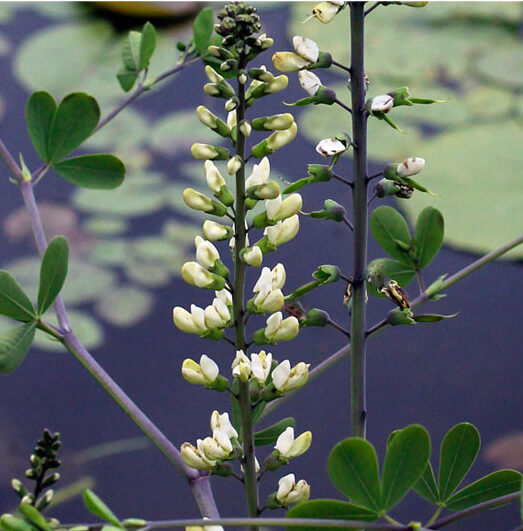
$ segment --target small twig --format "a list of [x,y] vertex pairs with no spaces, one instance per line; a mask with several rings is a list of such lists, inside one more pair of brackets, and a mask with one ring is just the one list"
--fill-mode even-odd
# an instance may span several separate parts
[[374,179],[383,175],[383,172],[379,172],[379,173],[373,175],[366,178],[367,182],[368,182]]
[[345,104],[343,102],[336,98],[335,101],[336,105],[337,104],[345,110],[351,114],[352,114],[352,109]]
[[344,223],[348,226],[351,231],[354,231],[354,229],[353,225],[349,219],[348,219],[346,215],[344,215],[343,220]]
[[227,336],[223,336],[223,339],[233,346],[235,345],[234,341],[233,341],[229,338]]
[[375,192],[374,191],[367,203],[367,205],[368,207],[377,196],[377,193]]
[[18,165],[5,145],[0,138],[0,156],[3,160],[6,165],[13,176],[20,182],[23,180],[22,172]]
[[32,175],[32,181],[34,186],[36,186],[45,175],[48,171],[50,169],[50,165],[44,164]]
[[420,270],[416,270],[416,274],[418,282],[419,288],[419,294],[421,295],[425,290],[425,286],[423,280],[422,275]]
[[251,314],[249,313],[248,312],[244,320],[244,324],[245,326],[248,322],[250,318]]
[[383,2],[379,1],[374,4],[368,9],[364,12],[364,16],[366,17],[368,15],[375,9],[381,5],[382,3]]
[[352,188],[353,188],[353,183],[350,181],[345,179],[338,175],[333,173],[332,176],[335,179],[343,183]]
[[338,323],[331,319],[329,319],[329,325],[330,325],[342,333],[350,339],[350,332],[344,328]]
[[235,220],[235,216],[231,215],[230,213],[226,212],[225,215],[234,222]]
[[334,60],[332,60],[332,64],[345,71],[349,73],[350,74],[351,72],[350,67],[348,67],[345,65]]
[[352,278],[340,272],[340,278],[341,278],[347,282],[350,283],[352,283]]

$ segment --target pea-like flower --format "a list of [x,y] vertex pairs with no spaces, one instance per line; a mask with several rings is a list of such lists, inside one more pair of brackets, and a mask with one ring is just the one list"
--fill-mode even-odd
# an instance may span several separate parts
[[273,54],[272,61],[274,68],[279,71],[287,73],[292,72],[296,72],[305,68],[312,63],[311,61],[293,52],[284,51],[280,51]]
[[225,284],[225,279],[218,275],[212,273],[208,271],[197,262],[187,262],[183,264],[181,272],[183,280],[190,284],[202,288],[220,290],[224,288]]
[[278,222],[273,226],[269,226],[265,228],[264,233],[267,237],[270,244],[274,246],[278,246],[291,240],[295,237],[299,230],[299,217],[297,214],[282,221]]
[[212,431],[219,430],[227,435],[230,439],[238,437],[238,433],[230,421],[229,416],[227,412],[220,414],[216,409],[211,416],[210,425]]
[[219,298],[215,298],[212,305],[207,306],[204,311],[204,316],[205,324],[209,329],[224,328],[229,324],[231,317],[229,309],[225,302]]
[[181,307],[173,307],[173,321],[177,328],[184,332],[194,334],[200,335],[207,331],[207,327],[205,324],[204,310],[193,304],[190,312]]
[[271,221],[280,221],[296,214],[300,211],[303,203],[301,195],[298,193],[294,193],[289,195],[283,200],[280,194],[276,198],[265,201],[265,205],[267,214],[267,218]]
[[394,98],[388,94],[376,96],[371,100],[371,111],[376,112],[380,112],[385,114],[389,112],[393,108],[394,104]]
[[214,267],[216,261],[220,259],[219,253],[215,246],[210,242],[204,239],[197,235],[194,240],[196,249],[196,259],[199,264],[203,267],[209,269]]
[[250,176],[246,179],[245,184],[245,188],[248,189],[251,187],[266,183],[269,179],[270,173],[270,163],[268,157],[264,156],[259,163],[254,165]]
[[315,5],[312,11],[312,16],[314,17],[322,23],[326,24],[330,22],[338,13],[342,8],[344,6],[345,2],[341,0],[335,0],[331,1],[323,1]]
[[283,507],[287,507],[308,500],[310,495],[310,486],[304,479],[300,480],[296,483],[294,474],[288,474],[280,479],[278,483],[278,489],[276,497],[277,499]]
[[199,364],[190,358],[183,361],[182,368],[182,374],[185,380],[192,384],[208,386],[214,382],[218,378],[219,372],[218,365],[210,358],[205,355],[202,355]]
[[315,96],[322,84],[320,78],[312,72],[307,70],[303,70],[298,73],[298,79],[301,86],[309,96]]
[[254,245],[253,247],[246,249],[242,256],[243,261],[248,265],[252,267],[259,267],[263,260],[263,253],[259,246]]
[[229,226],[218,223],[211,220],[206,220],[203,225],[202,231],[205,238],[210,241],[219,241],[224,240],[230,238],[233,234],[233,229]]
[[180,451],[183,461],[189,466],[201,470],[210,470],[215,467],[217,463],[216,460],[209,459],[205,454],[201,446],[203,441],[199,440],[197,442],[197,448],[188,442],[184,442],[181,446]]
[[219,291],[215,291],[215,297],[223,301],[227,306],[232,306],[233,303],[231,294],[227,289],[223,289]]
[[207,184],[210,190],[217,194],[220,190],[226,183],[215,164],[210,160],[206,160],[204,164],[204,172]]
[[325,157],[331,157],[338,154],[342,153],[347,150],[347,146],[343,142],[336,138],[327,138],[322,140],[317,144],[316,148],[316,152]]
[[251,363],[248,357],[244,354],[243,350],[239,350],[236,352],[236,356],[232,364],[232,373],[234,377],[238,377],[243,382],[247,382],[251,373]]
[[296,438],[294,436],[294,428],[288,427],[285,431],[281,433],[277,440],[276,444],[274,448],[279,452],[279,459],[286,460],[300,456],[308,450],[311,444],[312,439],[312,435],[310,431],[306,431]]
[[286,280],[286,273],[284,265],[282,263],[278,263],[271,271],[269,267],[264,267],[257,282],[256,283],[253,288],[253,292],[256,293],[260,291],[263,284],[270,283],[272,289],[274,290],[283,288]]
[[311,63],[314,63],[318,61],[319,53],[319,48],[317,43],[311,39],[296,35],[293,38],[293,45],[296,53]]
[[236,155],[230,159],[227,163],[227,170],[229,175],[233,175],[234,174],[240,169],[242,165],[242,161],[240,157]]
[[212,460],[221,460],[228,459],[233,449],[232,444],[228,435],[219,429],[214,429],[212,437],[206,437],[201,444],[201,448],[207,459]]
[[272,364],[272,353],[267,353],[263,350],[256,354],[251,354],[251,364],[252,374],[253,378],[257,380],[260,386],[264,386],[267,379],[270,373],[271,368]]
[[425,161],[423,158],[415,157],[410,157],[401,162],[397,167],[397,174],[401,177],[408,177],[420,173],[423,169],[425,165]]
[[299,322],[293,315],[283,320],[283,316],[281,312],[276,312],[269,317],[266,322],[267,325],[265,329],[265,336],[271,343],[283,340],[290,340],[297,336],[299,329]]
[[283,360],[274,370],[272,374],[272,381],[277,390],[283,393],[300,388],[307,382],[309,364],[302,362],[300,362],[291,369],[289,360]]

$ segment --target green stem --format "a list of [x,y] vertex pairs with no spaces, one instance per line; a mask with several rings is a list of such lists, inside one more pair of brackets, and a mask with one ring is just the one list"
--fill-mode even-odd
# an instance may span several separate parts
[[[240,250],[245,247],[246,237],[245,218],[246,214],[245,197],[245,137],[238,126],[237,130],[236,153],[242,161],[242,165],[236,174],[235,231],[234,283],[233,292],[233,300],[235,331],[235,350],[245,350],[246,346],[244,317],[245,313],[244,304],[244,295],[246,264],[240,259]],[[255,464],[254,433],[249,382],[240,382],[239,397],[238,396],[241,416],[241,425],[243,452],[244,481],[247,500],[248,516],[253,517],[258,517],[258,488]],[[238,98],[239,102],[236,111],[237,126],[244,120],[246,108],[245,99],[245,85],[238,81]],[[239,73],[245,68],[245,58],[240,56],[238,68]],[[258,530],[257,526],[251,526],[252,531]]]
[[365,275],[367,256],[367,155],[367,116],[365,111],[364,54],[364,2],[350,2],[351,50],[351,95],[353,146],[353,249],[354,254],[353,265],[353,297],[351,327],[351,435],[365,438],[366,426],[365,367],[366,292]]
[[443,506],[439,506],[436,510],[433,515],[430,519],[425,525],[424,527],[427,527],[433,524],[436,520],[441,512],[443,508]]

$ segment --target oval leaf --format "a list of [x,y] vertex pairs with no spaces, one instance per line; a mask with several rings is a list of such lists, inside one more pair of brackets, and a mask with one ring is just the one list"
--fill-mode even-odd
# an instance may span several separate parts
[[49,244],[43,257],[40,272],[40,280],[38,298],[38,315],[42,316],[51,305],[61,290],[67,274],[69,250],[66,238],[62,236],[57,236]]
[[436,504],[440,501],[439,496],[438,488],[436,483],[432,466],[429,461],[422,476],[414,486],[413,489],[421,496],[430,502]]
[[117,527],[122,528],[121,524],[119,520],[116,516],[109,508],[94,492],[89,489],[85,489],[83,493],[83,497],[84,503],[87,509],[93,514]]
[[196,48],[202,57],[208,56],[208,47],[213,32],[214,20],[213,12],[211,6],[206,8],[202,9],[196,18],[193,25],[194,43]]
[[33,92],[26,105],[26,122],[30,139],[32,144],[38,155],[42,160],[47,162],[49,160],[47,147],[50,127],[56,110],[56,104],[51,95],[43,91]]
[[335,446],[328,457],[327,467],[330,480],[338,489],[355,503],[373,512],[381,510],[380,501],[380,487],[377,456],[374,447],[366,440],[354,437],[342,441]]
[[474,462],[478,453],[480,446],[480,436],[478,430],[471,423],[462,423],[453,427],[445,436],[441,446],[439,472],[439,487],[440,497],[442,501],[446,501],[458,486],[465,476]]
[[53,529],[44,517],[36,508],[31,505],[26,503],[21,503],[18,508],[18,512],[24,516],[28,521],[36,526],[39,530],[50,531]]
[[[347,502],[328,499],[320,499],[303,502],[297,505],[287,512],[286,517],[291,518],[337,519],[342,520],[349,520],[369,522],[375,521],[378,517],[375,513]],[[295,530],[306,531],[318,531],[326,528],[320,528],[313,525],[308,526],[288,527],[289,531]]]
[[98,104],[94,98],[84,93],[74,93],[68,95],[63,99],[55,113],[50,126],[48,142],[48,157],[47,162],[52,163],[59,161],[75,149],[93,133],[98,123],[100,116],[100,110]]
[[139,75],[134,71],[130,71],[124,66],[117,72],[117,78],[120,85],[122,89],[126,92],[130,91],[134,85]]
[[501,470],[492,473],[486,476],[462,489],[449,498],[446,503],[446,508],[455,511],[459,511],[480,503],[513,493],[518,492],[520,488],[522,479],[522,474],[514,470]]
[[12,275],[6,271],[0,270],[0,314],[22,322],[33,321],[36,317],[34,308],[29,298]]
[[258,432],[254,434],[254,442],[255,446],[260,446],[272,444],[276,442],[280,434],[288,427],[295,427],[295,419],[291,417],[283,419],[267,428]]
[[18,518],[6,513],[1,516],[0,521],[1,526],[3,530],[8,531],[35,531],[34,527],[24,520],[20,518]]
[[439,250],[442,244],[444,236],[444,220],[442,214],[437,209],[430,207],[426,207],[420,214],[417,220],[413,241],[417,264],[419,269],[425,268],[432,260]]
[[145,69],[148,65],[156,47],[157,36],[156,35],[156,31],[154,27],[150,22],[146,22],[142,30],[140,44],[139,54],[140,62],[139,66],[140,70]]
[[410,266],[414,265],[413,261],[409,254],[408,250],[411,244],[411,238],[407,223],[405,219],[396,209],[386,206],[382,206],[373,211],[370,217],[369,223],[369,227],[373,236],[377,242],[387,253],[400,262]]
[[383,496],[382,501],[382,508],[388,511],[398,503],[417,482],[425,471],[430,455],[430,438],[425,428],[419,425],[411,425],[399,431],[391,441],[387,448],[383,466],[382,479]]
[[140,32],[136,31],[130,31],[124,43],[122,50],[122,57],[125,67],[129,70],[137,72],[140,70],[140,57],[141,39],[142,37]]
[[19,326],[0,335],[0,373],[7,374],[15,370],[23,360],[31,345],[35,334],[35,323],[31,322]]
[[112,155],[102,154],[96,154],[94,155],[87,155],[70,158],[56,164],[54,168],[57,174],[64,179],[78,186],[93,189],[113,189],[121,185],[124,179],[125,173],[125,166],[118,158]]

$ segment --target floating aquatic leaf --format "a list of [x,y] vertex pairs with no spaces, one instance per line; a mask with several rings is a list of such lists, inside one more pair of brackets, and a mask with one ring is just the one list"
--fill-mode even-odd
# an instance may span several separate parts
[[119,235],[126,232],[128,224],[125,219],[120,218],[100,217],[95,217],[87,220],[83,223],[83,229],[87,232],[96,235]]
[[[167,284],[173,275],[174,266],[169,267],[156,263],[143,262],[138,260],[133,260],[125,266],[125,273],[129,280],[147,287],[159,287]],[[183,264],[183,259],[177,262],[177,269],[179,275]]]
[[132,326],[149,314],[153,305],[153,297],[147,292],[133,287],[123,286],[107,292],[104,297],[99,300],[95,308],[96,313],[111,324],[118,326]]
[[478,60],[476,65],[480,75],[496,85],[506,88],[507,86],[520,91],[523,86],[523,51],[519,39],[516,37],[512,46],[506,46],[500,49],[493,48],[485,55]]

